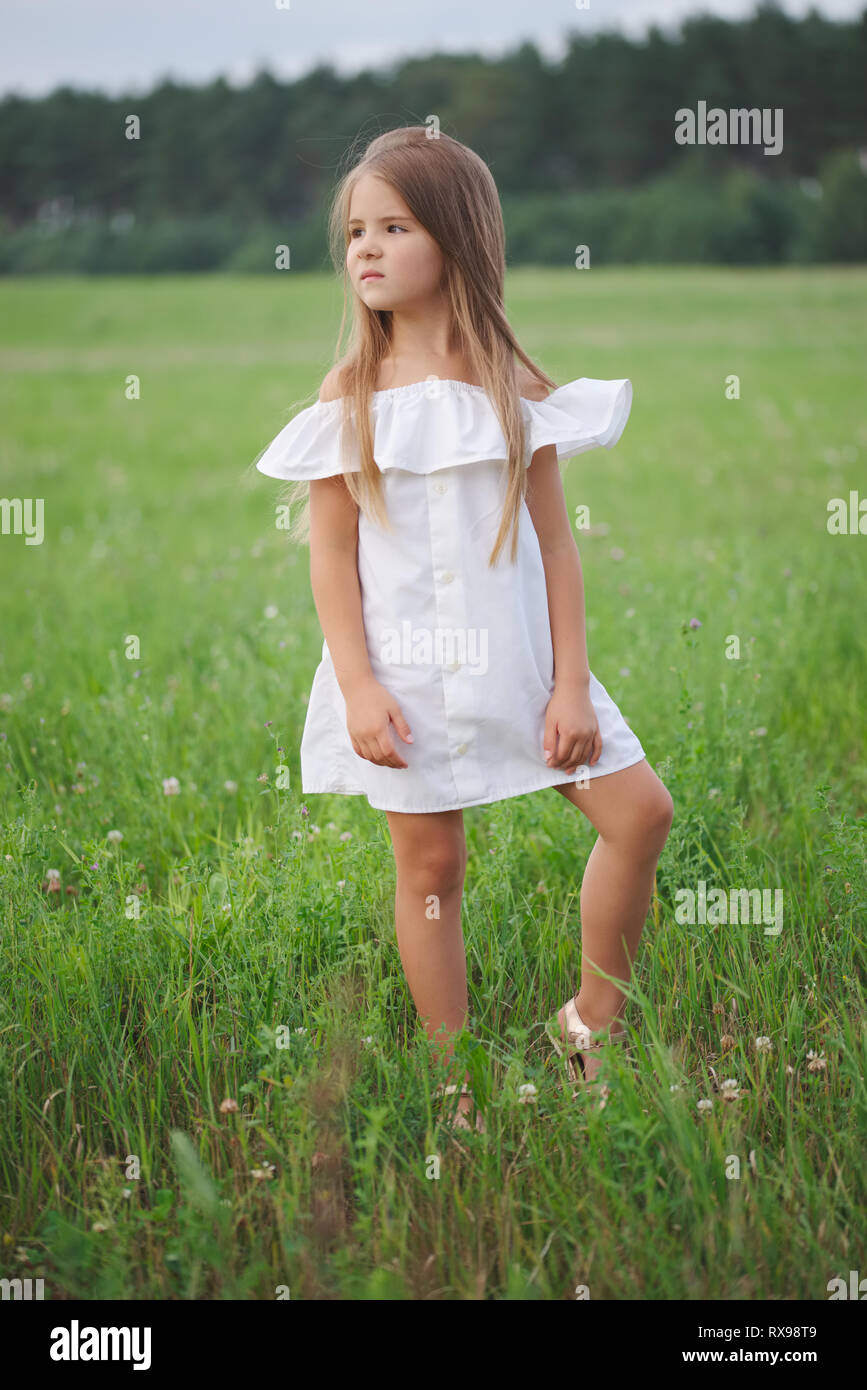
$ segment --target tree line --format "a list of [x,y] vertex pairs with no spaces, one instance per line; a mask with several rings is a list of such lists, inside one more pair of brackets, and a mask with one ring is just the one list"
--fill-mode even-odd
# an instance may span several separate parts
[[40,100],[10,95],[0,102],[0,272],[56,271],[269,270],[278,244],[289,245],[293,269],[325,267],[324,212],[327,198],[351,151],[391,125],[431,123],[474,148],[491,167],[503,200],[509,262],[570,263],[583,244],[598,261],[752,261],[867,260],[867,8],[852,22],[833,22],[813,11],[797,20],[767,2],[742,21],[696,15],[668,34],[653,26],[642,40],[572,28],[563,58],[550,62],[528,41],[500,58],[436,53],[344,77],[322,64],[295,81],[281,82],[265,70],[240,91],[221,78],[198,88],[163,82],[146,95],[116,98],[63,86]]

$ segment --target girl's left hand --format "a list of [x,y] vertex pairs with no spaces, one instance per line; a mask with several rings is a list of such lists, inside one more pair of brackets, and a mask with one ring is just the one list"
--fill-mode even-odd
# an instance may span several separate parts
[[563,767],[568,774],[574,773],[579,765],[593,766],[601,756],[602,742],[598,722],[587,686],[583,685],[556,685],[546,709],[544,736],[544,751],[548,767]]

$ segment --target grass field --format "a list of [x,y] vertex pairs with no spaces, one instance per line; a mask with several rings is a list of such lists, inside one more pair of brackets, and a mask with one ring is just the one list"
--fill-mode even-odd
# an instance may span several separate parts
[[[572,1299],[583,1285],[594,1299],[827,1299],[827,1281],[867,1267],[865,1239],[865,1029],[867,535],[829,535],[828,500],[866,489],[867,270],[512,272],[506,306],[524,348],[560,383],[582,376],[632,378],[635,404],[620,445],[574,458],[563,468],[569,506],[589,505],[593,533],[579,538],[586,582],[590,663],[635,729],[675,799],[675,815],[636,969],[630,1051],[606,1062],[607,1104],[573,1098],[546,1045],[541,1022],[578,986],[580,882],[593,830],[552,790],[465,811],[469,861],[464,906],[472,1020],[461,1049],[487,1102],[487,1134],[450,1141],[432,1111],[429,1048],[404,979],[393,930],[394,869],[386,821],[363,797],[302,797],[297,750],[322,638],[309,587],[308,556],[273,525],[280,485],[249,468],[299,400],[309,403],[330,362],[340,294],[326,277],[11,282],[1,286],[2,496],[44,499],[44,541],[0,535],[3,617],[0,647],[2,1275],[46,1278],[46,1298],[270,1298],[287,1286],[293,1299]],[[677,894],[703,881],[710,887],[782,890],[784,925],[679,923]]]

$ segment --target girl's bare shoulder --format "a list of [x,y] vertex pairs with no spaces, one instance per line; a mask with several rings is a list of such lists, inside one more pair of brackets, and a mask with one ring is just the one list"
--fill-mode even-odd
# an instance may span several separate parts
[[523,398],[535,401],[543,401],[552,391],[545,384],[537,381],[526,368],[522,367],[519,371],[518,380],[518,387],[519,393]]
[[319,400],[324,403],[335,400],[340,398],[342,394],[340,378],[344,367],[344,362],[339,362],[331,368],[324,378],[319,391]]

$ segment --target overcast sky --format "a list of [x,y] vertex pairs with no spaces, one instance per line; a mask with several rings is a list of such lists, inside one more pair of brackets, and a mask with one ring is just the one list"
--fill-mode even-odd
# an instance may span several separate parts
[[[296,77],[325,60],[342,73],[383,66],[400,57],[440,51],[479,51],[494,56],[530,38],[544,54],[555,59],[562,50],[564,33],[614,28],[637,38],[654,22],[664,29],[674,28],[682,17],[702,11],[733,19],[755,12],[755,0],[578,0],[587,6],[579,9],[575,0],[509,0],[0,0],[0,94],[44,95],[62,84],[116,95],[144,93],[165,76],[197,86],[222,74],[231,85],[242,86],[263,65],[280,78]],[[831,19],[852,19],[864,9],[863,0],[782,0],[781,9],[798,18],[814,7]]]

